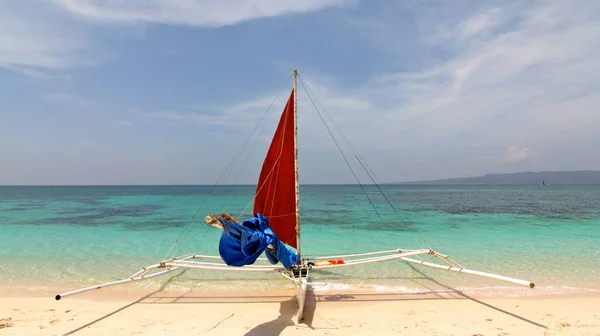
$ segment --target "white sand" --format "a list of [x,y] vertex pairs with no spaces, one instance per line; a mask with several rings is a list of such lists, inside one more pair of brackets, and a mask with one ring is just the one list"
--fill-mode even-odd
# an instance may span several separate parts
[[198,291],[178,292],[169,291],[145,292],[124,289],[114,290],[104,289],[55,301],[53,292],[0,290],[0,335],[245,335],[454,335],[600,335],[600,294],[591,292],[574,295],[533,296],[516,298],[498,297],[475,298],[458,294],[395,294],[373,293],[335,294],[316,293],[309,296],[304,323],[297,325],[292,321],[297,307],[291,291],[239,293],[210,293]]

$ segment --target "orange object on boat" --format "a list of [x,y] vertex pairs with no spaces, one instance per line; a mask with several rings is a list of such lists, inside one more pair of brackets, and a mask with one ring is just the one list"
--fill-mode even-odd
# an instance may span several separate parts
[[335,260],[331,259],[333,260],[320,260],[313,264],[315,266],[336,265],[337,264],[345,264],[344,260],[342,259]]

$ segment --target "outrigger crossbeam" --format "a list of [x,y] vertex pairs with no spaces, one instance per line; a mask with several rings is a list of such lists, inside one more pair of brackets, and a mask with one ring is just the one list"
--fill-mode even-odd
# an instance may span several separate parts
[[[294,269],[287,270],[282,266],[258,265],[248,265],[240,267],[233,267],[220,262],[210,262],[214,260],[221,260],[220,256],[212,256],[191,254],[164,260],[159,263],[145,267],[128,278],[62,293],[55,296],[56,301],[65,297],[111,286],[145,280],[163,275],[180,268],[246,272],[278,272],[285,278],[292,281],[297,287],[296,296],[299,308],[296,318],[298,323],[302,320],[307,287],[315,283],[309,282],[309,272],[332,268],[346,267],[379,262],[389,261],[398,259],[425,266],[465,274],[478,276],[503,281],[532,288],[536,287],[533,282],[485,272],[465,269],[447,256],[429,249],[407,250],[401,249],[355,254],[351,254],[302,259],[302,263]],[[441,260],[444,264],[433,263],[422,260],[420,255],[429,255]],[[313,261],[336,259],[344,258],[344,263],[335,263],[317,264]],[[211,261],[194,261],[198,259]],[[257,260],[267,260],[265,257]]]

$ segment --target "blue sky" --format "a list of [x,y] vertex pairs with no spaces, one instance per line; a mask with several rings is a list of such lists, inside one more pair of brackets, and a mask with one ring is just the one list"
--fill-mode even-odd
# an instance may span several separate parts
[[[453,1],[265,0],[261,1],[141,0],[120,1],[110,0],[0,0],[0,184],[214,184],[279,91],[287,98],[290,72],[295,65],[320,102],[382,181],[403,181],[531,170],[592,169],[600,168],[600,61],[600,3],[593,1]],[[299,102],[301,183],[353,183],[353,178],[301,88]],[[235,166],[242,171],[237,183],[254,183],[279,113],[286,101],[280,98],[246,163]]]

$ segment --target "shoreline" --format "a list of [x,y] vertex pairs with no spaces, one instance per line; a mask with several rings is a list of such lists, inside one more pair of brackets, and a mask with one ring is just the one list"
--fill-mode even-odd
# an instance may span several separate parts
[[[86,292],[61,298],[59,301],[55,299],[56,294],[76,289],[76,287],[54,288],[20,288],[0,287],[0,298],[38,298],[61,302],[75,299],[93,301],[112,301],[135,300],[146,296],[169,297],[184,297],[190,293],[194,294],[194,297],[211,299],[216,298],[232,299],[258,297],[262,298],[269,297],[294,297],[295,288],[268,290],[270,289],[253,290],[216,290],[196,288],[145,288],[121,286],[96,289]],[[481,299],[539,300],[580,298],[587,297],[596,297],[600,300],[600,290],[583,288],[570,292],[550,293],[540,292],[529,295],[492,294],[472,293],[458,289],[436,290],[426,290],[415,292],[403,292],[387,290],[357,289],[358,288],[349,289],[319,290],[309,289],[310,294],[317,297],[326,297],[335,296],[352,301],[352,296],[361,297],[383,297],[406,298],[413,297],[420,298],[432,296],[448,299],[466,297]]]
[[600,313],[596,310],[600,303],[600,293],[594,292],[571,294],[542,295],[531,297],[482,297],[459,293],[430,293],[326,292],[308,292],[305,320],[297,325],[292,321],[297,309],[293,290],[271,291],[245,291],[241,292],[157,289],[105,289],[68,297],[56,302],[50,291],[1,290],[0,325],[2,335],[95,335],[102,334],[119,335],[123,334],[164,335],[176,334],[215,335],[227,334],[236,335],[348,335],[396,335],[405,332],[414,335],[596,335],[600,329]]
[[[389,282],[385,284],[376,283],[328,282],[324,285],[315,284],[309,290],[320,296],[325,295],[366,294],[397,295],[465,295],[481,298],[534,298],[588,295],[600,295],[600,283],[591,284],[585,287],[547,284],[539,285],[532,289],[527,287],[492,281],[481,287],[463,286],[458,286],[447,279],[442,280],[429,277],[430,278],[403,282],[399,281]],[[158,278],[150,282],[141,281],[98,289],[76,295],[72,297],[108,297],[115,296],[133,298],[145,295],[149,292],[156,291],[167,293],[184,293],[188,292],[207,293],[231,293],[240,295],[246,293],[253,293],[257,295],[268,296],[272,293],[286,293],[294,290],[294,285],[285,279],[271,280],[262,280],[263,283],[277,284],[260,287],[255,286],[262,281],[252,280],[248,281],[242,280],[233,281],[229,280],[193,281],[189,278],[182,282],[177,279],[178,275],[174,275],[170,277]],[[0,297],[48,297],[53,298],[59,294],[100,284],[100,282],[76,283],[66,281],[63,285],[51,284],[39,284],[25,283],[18,286],[0,285]]]

